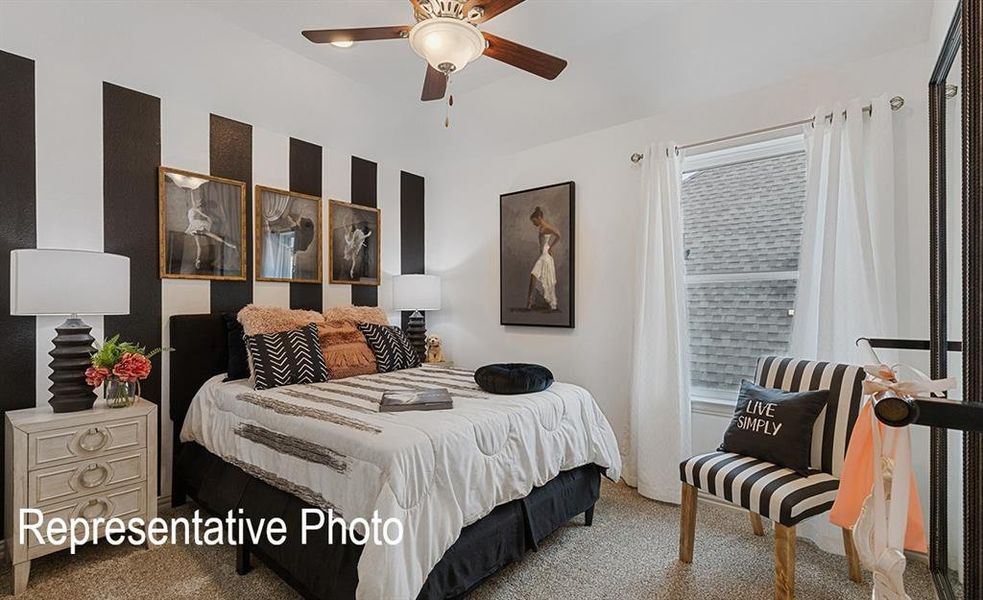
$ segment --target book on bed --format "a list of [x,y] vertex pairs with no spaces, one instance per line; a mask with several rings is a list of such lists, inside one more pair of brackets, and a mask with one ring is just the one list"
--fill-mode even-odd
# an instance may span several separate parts
[[380,412],[396,412],[416,410],[443,410],[453,408],[453,401],[447,389],[441,388],[421,391],[388,391],[383,394],[380,404]]

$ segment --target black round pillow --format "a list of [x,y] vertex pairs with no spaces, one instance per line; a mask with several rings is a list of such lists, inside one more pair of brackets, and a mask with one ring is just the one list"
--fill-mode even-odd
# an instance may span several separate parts
[[495,394],[520,394],[538,392],[546,389],[555,381],[552,372],[545,367],[533,364],[515,363],[505,363],[487,365],[479,368],[474,375],[474,380],[484,391]]

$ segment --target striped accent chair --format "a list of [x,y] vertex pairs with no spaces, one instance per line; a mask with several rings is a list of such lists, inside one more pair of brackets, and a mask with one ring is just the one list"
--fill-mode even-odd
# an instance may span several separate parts
[[[813,429],[810,466],[815,471],[806,478],[791,470],[763,460],[727,452],[713,452],[695,456],[681,463],[682,498],[679,554],[680,562],[691,563],[693,554],[697,495],[700,491],[748,510],[755,535],[764,535],[761,517],[771,520],[775,525],[776,600],[792,599],[794,594],[795,526],[803,519],[829,511],[835,499],[846,448],[861,406],[864,370],[858,366],[782,358],[770,356],[759,359],[755,381],[761,386],[791,391],[830,390],[828,404],[819,415]],[[843,529],[843,538],[851,580],[860,582],[860,567],[850,530]]]

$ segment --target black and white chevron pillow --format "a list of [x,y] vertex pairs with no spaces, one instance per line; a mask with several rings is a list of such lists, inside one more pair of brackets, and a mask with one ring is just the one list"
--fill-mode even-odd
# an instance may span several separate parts
[[404,369],[419,367],[421,362],[418,352],[414,348],[405,334],[399,327],[366,323],[359,323],[358,327],[365,337],[369,347],[375,355],[378,373],[389,372]]
[[245,336],[246,343],[252,362],[255,378],[255,389],[259,390],[294,384],[323,382],[328,380],[328,371],[319,345],[317,325],[312,323],[300,329],[276,333]]

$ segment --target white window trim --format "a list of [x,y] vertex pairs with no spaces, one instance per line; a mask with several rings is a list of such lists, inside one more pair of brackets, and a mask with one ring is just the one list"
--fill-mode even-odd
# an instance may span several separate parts
[[[682,176],[684,181],[704,169],[806,151],[805,140],[802,133],[758,142],[703,152],[699,152],[683,155]],[[691,388],[690,397],[691,412],[724,418],[732,417],[738,394],[737,390],[731,391],[718,390],[707,388]],[[741,272],[702,274],[685,276],[686,285],[722,282],[730,282],[776,280],[798,280],[799,271],[769,271],[767,272]]]
[[697,387],[693,387],[690,394],[691,411],[696,413],[728,418],[732,416],[737,399],[738,391],[737,389],[730,391],[716,389]]
[[717,273],[689,275],[685,278],[686,284],[696,284],[726,282],[767,281],[790,280],[797,280],[799,277],[799,271],[782,271],[754,272],[747,271],[743,272]]
[[737,392],[734,392],[733,397],[726,399],[701,396],[691,393],[690,398],[691,412],[697,414],[703,414],[716,417],[731,418],[733,415],[737,399]]
[[721,149],[702,152],[689,152],[683,157],[682,172],[684,176],[692,172],[714,167],[744,162],[806,151],[804,135],[802,133],[750,144],[745,144]]

